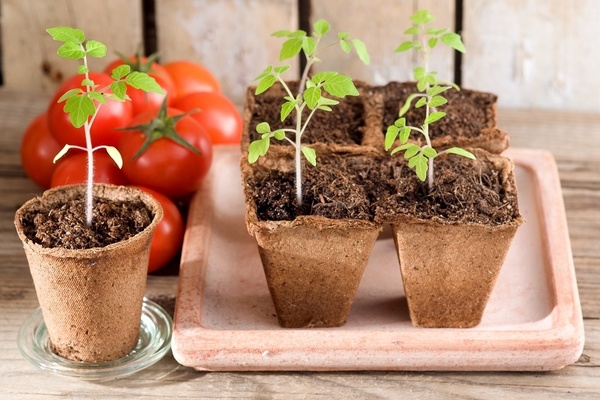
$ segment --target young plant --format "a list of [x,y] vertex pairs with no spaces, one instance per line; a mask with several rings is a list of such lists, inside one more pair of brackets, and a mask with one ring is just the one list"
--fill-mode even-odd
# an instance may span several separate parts
[[[476,158],[471,152],[455,146],[439,152],[432,147],[430,136],[430,125],[444,118],[446,114],[437,109],[447,103],[447,99],[441,94],[447,90],[452,88],[460,90],[456,84],[438,80],[437,72],[429,70],[429,54],[440,42],[462,53],[466,51],[460,36],[456,33],[443,29],[428,28],[425,26],[435,18],[428,10],[420,10],[409,18],[413,25],[403,33],[416,36],[418,40],[411,40],[401,43],[395,51],[400,52],[416,49],[420,54],[423,62],[423,66],[416,66],[413,70],[413,75],[416,82],[418,92],[409,95],[399,111],[399,118],[387,130],[385,138],[385,149],[389,150],[399,138],[400,144],[391,151],[392,155],[399,152],[404,151],[404,156],[408,160],[408,166],[414,170],[421,181],[427,179],[429,192],[433,187],[434,170],[433,159],[445,153],[455,154],[472,159]],[[420,127],[408,125],[404,116],[410,109],[414,99],[418,99],[414,105],[415,108],[425,107],[425,117]],[[418,132],[425,138],[425,144],[421,146],[408,141],[412,131]]]
[[[365,44],[358,39],[351,39],[349,33],[339,32],[335,41],[327,44],[322,43],[330,29],[329,23],[323,19],[314,23],[311,36],[301,29],[293,32],[287,30],[274,32],[272,36],[288,38],[283,44],[280,53],[280,61],[292,58],[302,52],[306,60],[306,64],[302,72],[297,93],[293,93],[288,85],[282,78],[282,74],[289,69],[290,65],[276,66],[270,65],[258,76],[254,79],[259,81],[254,94],[258,95],[268,90],[275,82],[279,81],[287,94],[281,107],[280,118],[282,122],[293,112],[295,113],[295,127],[273,130],[267,122],[261,122],[255,127],[261,138],[250,143],[248,151],[248,159],[250,163],[256,162],[258,158],[265,155],[269,148],[271,137],[280,140],[287,140],[295,149],[295,168],[296,198],[298,205],[302,205],[302,185],[301,181],[302,171],[301,159],[302,154],[311,165],[316,166],[316,154],[313,148],[302,145],[302,137],[312,117],[317,110],[332,111],[331,107],[337,105],[339,101],[323,96],[323,90],[332,97],[343,98],[347,96],[355,96],[359,94],[351,78],[336,72],[318,72],[309,78],[309,73],[313,64],[319,61],[317,56],[319,52],[328,47],[339,44],[345,53],[350,53],[353,47],[362,63],[370,64],[370,59]],[[303,121],[303,112],[307,107],[310,111]]]
[[108,86],[100,88],[90,79],[88,63],[88,56],[101,58],[106,55],[107,49],[105,45],[95,40],[86,40],[83,30],[62,26],[46,29],[54,40],[62,43],[56,53],[61,57],[66,59],[83,60],[76,71],[83,76],[81,84],[84,88],[77,88],[66,91],[58,100],[58,102],[65,102],[64,111],[69,115],[69,119],[72,125],[77,128],[83,127],[83,132],[85,136],[85,147],[66,144],[60,152],[54,157],[54,163],[72,149],[84,150],[87,154],[86,205],[86,219],[89,226],[92,222],[93,198],[92,192],[94,173],[93,152],[104,148],[110,156],[121,169],[123,163],[121,156],[115,147],[102,145],[94,147],[92,142],[91,131],[95,118],[102,105],[110,101],[127,101],[127,85],[135,88],[162,94],[162,89],[153,78],[142,72],[131,72],[130,65],[122,65],[115,68],[111,75],[113,82]]

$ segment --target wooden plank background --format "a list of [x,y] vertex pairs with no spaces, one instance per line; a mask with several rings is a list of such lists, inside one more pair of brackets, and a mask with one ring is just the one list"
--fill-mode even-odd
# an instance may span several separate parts
[[[16,90],[51,93],[59,81],[74,70],[71,62],[60,60],[55,54],[56,46],[43,30],[49,26],[68,24],[84,28],[89,36],[105,42],[110,49],[131,54],[143,40],[144,23],[149,21],[156,36],[149,47],[156,47],[164,60],[189,59],[205,64],[220,80],[225,94],[241,105],[245,88],[266,65],[279,63],[277,54],[283,40],[269,36],[275,30],[303,27],[320,18],[328,18],[334,31],[344,30],[366,42],[372,56],[372,65],[366,68],[353,56],[347,56],[336,49],[324,55],[318,69],[334,69],[372,83],[383,84],[391,80],[405,80],[410,78],[414,55],[393,53],[394,48],[406,38],[402,33],[408,26],[408,16],[417,8],[429,8],[437,18],[433,26],[454,28],[457,15],[462,25],[467,52],[461,63],[463,86],[498,93],[500,107],[515,108],[555,109],[600,113],[600,75],[597,70],[600,59],[600,47],[595,44],[595,38],[600,37],[600,2],[596,0],[353,0],[105,0],[0,0],[2,40],[2,68],[4,87]],[[454,56],[449,50],[433,53],[432,65],[444,79],[454,75]],[[153,4],[154,18],[143,15],[143,4]],[[304,7],[311,11],[303,22],[299,10]],[[93,63],[92,68],[101,68],[108,60]],[[287,74],[291,79],[297,77],[298,67]]]

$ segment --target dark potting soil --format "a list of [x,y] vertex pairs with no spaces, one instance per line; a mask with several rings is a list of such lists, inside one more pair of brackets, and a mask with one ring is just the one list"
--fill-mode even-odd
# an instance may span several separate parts
[[[302,143],[307,144],[320,142],[320,143],[345,145],[360,144],[362,139],[365,124],[364,117],[364,105],[359,96],[348,96],[342,99],[331,97],[341,103],[332,107],[332,111],[317,110],[311,119],[302,137]],[[249,126],[249,137],[252,142],[260,137],[256,131],[256,126],[262,122],[268,122],[272,130],[284,128],[296,128],[296,115],[294,110],[282,123],[280,117],[281,106],[285,100],[283,98],[286,94],[280,85],[276,84],[265,92],[255,97],[255,103],[252,117]],[[297,93],[297,82],[290,82],[289,86],[293,93]],[[305,121],[311,111],[306,107],[303,112],[302,122]],[[276,143],[280,145],[290,145],[286,140],[280,141],[272,139],[272,143]],[[288,133],[287,137],[294,141],[294,134]]]
[[248,184],[255,187],[253,197],[257,207],[257,212],[259,220],[291,220],[300,215],[316,215],[334,219],[356,219],[374,221],[375,210],[374,206],[379,196],[379,189],[377,185],[379,178],[379,166],[376,159],[362,156],[355,156],[334,155],[326,157],[318,156],[318,162],[316,167],[303,163],[303,206],[298,206],[296,201],[295,176],[294,171],[284,172],[277,170],[257,170]]
[[398,157],[391,158],[382,164],[382,182],[385,200],[377,205],[377,220],[384,220],[399,214],[406,214],[423,219],[430,219],[438,217],[449,222],[460,222],[499,225],[512,221],[519,216],[518,205],[516,193],[507,193],[503,186],[501,172],[492,168],[487,164],[452,155],[447,157],[441,156],[435,160],[433,189],[430,193],[425,182],[418,180],[414,171],[409,169],[404,160]]
[[[493,106],[497,99],[496,95],[490,93],[474,91],[466,89],[457,90],[453,88],[441,93],[449,102],[439,107],[439,111],[446,112],[446,117],[430,125],[430,135],[431,139],[446,135],[461,136],[467,138],[478,137],[483,128],[491,128],[493,124],[489,120],[490,116],[486,114],[486,110],[490,110]],[[398,118],[398,114],[401,107],[410,94],[417,92],[416,84],[409,82],[391,82],[378,89],[383,92],[384,101],[383,134]],[[420,127],[424,121],[425,113],[425,107],[415,108],[416,100],[413,100],[412,106],[406,117],[408,125]],[[414,132],[411,137],[418,138]]]
[[86,222],[85,207],[85,198],[78,198],[51,208],[46,207],[40,204],[23,215],[22,223],[25,235],[34,242],[46,248],[85,249],[101,247],[127,239],[144,230],[152,221],[151,211],[141,202],[131,202],[115,201],[98,198],[94,199],[92,223],[90,227]]

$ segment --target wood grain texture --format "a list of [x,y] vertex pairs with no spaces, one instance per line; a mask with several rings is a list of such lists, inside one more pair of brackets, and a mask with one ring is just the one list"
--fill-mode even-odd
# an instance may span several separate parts
[[594,42],[600,34],[600,3],[594,0],[464,0],[464,25],[463,36],[468,50],[463,59],[463,86],[493,92],[499,94],[499,105],[508,108],[522,108],[529,107],[578,111],[600,112],[600,82],[597,71],[600,49]]
[[[255,77],[270,64],[277,64],[281,40],[270,36],[273,32],[284,29],[295,30],[298,26],[298,16],[296,4],[294,0],[166,0],[156,0],[156,16],[158,47],[163,62],[181,59],[187,59],[199,62],[211,70],[220,81],[222,91],[236,103],[243,103],[245,91]],[[286,75],[293,79],[297,78],[297,61]]]
[[117,57],[115,51],[125,54],[133,54],[142,41],[141,0],[122,1],[118,0],[58,0],[50,2],[43,0],[1,0],[2,12],[2,41],[4,82],[7,89],[17,89],[25,91],[53,93],[62,80],[76,73],[77,63],[73,60],[62,60],[56,53],[59,43],[53,41],[44,29],[55,26],[67,25],[83,29],[88,39],[94,39],[105,43],[109,50],[107,57],[100,59],[90,58],[90,70],[101,70],[104,66]]
[[[597,162],[597,152],[579,152],[579,141],[564,141],[565,136],[584,137],[586,126],[598,124],[598,118],[590,114],[572,114],[564,112],[500,110],[500,125],[509,127],[513,142],[522,147],[543,147],[551,150],[556,156],[562,184],[585,325],[586,341],[583,353],[578,362],[561,370],[547,373],[527,372],[486,373],[346,372],[316,373],[221,373],[198,372],[179,365],[170,354],[153,366],[128,378],[102,383],[85,382],[54,376],[36,369],[19,354],[16,344],[17,330],[38,305],[23,249],[12,224],[15,208],[41,190],[27,179],[20,165],[18,152],[21,135],[29,121],[46,106],[47,98],[24,93],[0,90],[0,121],[4,122],[0,135],[0,292],[0,398],[15,400],[80,399],[138,399],[142,398],[193,399],[387,399],[411,398],[426,399],[570,399],[597,399],[600,391],[600,257],[598,242],[600,235],[600,167]],[[177,277],[156,277],[149,278],[147,294],[154,298],[160,297],[173,298],[177,289]],[[590,143],[595,144],[598,138],[590,137]],[[548,133],[547,126],[553,126],[552,133]]]
[[[403,81],[412,80],[412,69],[420,62],[415,51],[400,53],[393,52],[399,44],[412,38],[402,33],[411,26],[409,18],[416,10],[426,8],[437,18],[429,26],[436,28],[445,28],[454,29],[454,0],[435,1],[429,0],[422,1],[404,0],[335,0],[321,1],[313,0],[311,4],[311,24],[322,17],[331,23],[331,31],[334,35],[341,31],[350,33],[352,38],[364,40],[371,57],[371,65],[365,66],[356,56],[355,51],[348,55],[344,54],[339,48],[329,49],[321,55],[322,62],[315,65],[316,70],[333,70],[373,84],[384,84],[393,80]],[[430,68],[438,73],[439,79],[453,81],[454,60],[452,50],[444,46],[437,46],[432,52],[430,58]]]

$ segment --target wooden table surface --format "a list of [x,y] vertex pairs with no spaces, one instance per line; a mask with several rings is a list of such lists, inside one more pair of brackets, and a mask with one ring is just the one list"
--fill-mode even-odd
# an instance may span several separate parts
[[[13,225],[14,212],[25,201],[41,191],[25,175],[20,164],[19,147],[22,133],[33,117],[45,109],[48,99],[28,94],[0,91],[0,399],[42,399],[65,398],[81,399],[146,398],[185,398],[328,399],[332,398],[351,399],[415,398],[426,399],[458,398],[513,399],[600,399],[600,162],[600,114],[577,114],[552,111],[499,110],[499,126],[509,132],[514,147],[546,148],[555,155],[559,168],[584,319],[586,340],[583,354],[576,363],[561,370],[549,372],[386,372],[333,372],[327,373],[201,372],[179,365],[170,354],[153,366],[127,378],[101,383],[85,382],[46,373],[29,364],[19,353],[16,342],[18,329],[38,306],[36,296],[23,250]],[[147,297],[173,299],[177,289],[177,276],[150,276]]]

